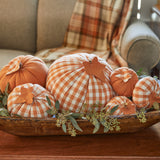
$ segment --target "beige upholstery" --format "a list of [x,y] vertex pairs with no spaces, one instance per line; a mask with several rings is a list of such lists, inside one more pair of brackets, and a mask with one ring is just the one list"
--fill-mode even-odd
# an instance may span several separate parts
[[16,57],[20,55],[26,55],[31,54],[29,52],[25,52],[21,51],[13,50],[0,49],[0,69],[7,64],[8,64],[9,61]]
[[144,72],[148,72],[155,66],[156,66],[160,59],[160,42],[158,38],[154,33],[145,23],[138,21],[134,22],[127,28],[122,40],[121,50],[121,54],[123,58],[127,61],[130,67],[136,70],[143,69]]
[[[23,54],[34,54],[38,51],[45,49],[58,47],[62,45],[64,37],[76,0],[0,0],[0,68],[4,65],[8,63],[8,61],[17,56]],[[147,71],[154,66],[158,62],[159,58],[159,46],[158,41],[155,35],[151,34],[151,30],[147,30],[145,25],[141,28],[142,34],[138,31],[137,27],[140,25],[136,25],[128,28],[126,33],[123,39],[121,51],[122,51],[122,55],[129,63],[133,67],[138,68],[142,66],[147,67]],[[136,17],[137,7],[137,0],[135,0],[132,15],[132,17]],[[130,30],[132,34],[130,36]],[[22,52],[26,50],[28,52]],[[134,34],[135,38],[132,37]],[[8,49],[10,50],[3,50]],[[145,30],[145,32],[142,31]]]
[[76,0],[39,0],[38,11],[38,17],[37,40],[37,50],[41,50],[42,49],[58,47],[62,45],[65,33],[71,16]]
[[0,0],[0,48],[7,49],[14,49],[27,51],[31,52],[35,52],[36,46],[36,26],[37,10],[37,6],[38,0]]

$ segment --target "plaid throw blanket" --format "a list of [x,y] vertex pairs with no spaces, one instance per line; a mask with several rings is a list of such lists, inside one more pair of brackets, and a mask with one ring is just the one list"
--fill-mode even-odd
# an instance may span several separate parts
[[133,6],[133,0],[77,0],[70,21],[64,40],[64,43],[62,47],[48,50],[44,51],[46,52],[41,52],[38,56],[43,59],[46,63],[50,64],[56,59],[64,55],[78,53],[92,53],[97,55],[107,60],[110,65],[114,68],[121,66],[126,66],[127,64],[121,57],[119,54],[121,39],[128,22],[131,15],[131,11]]

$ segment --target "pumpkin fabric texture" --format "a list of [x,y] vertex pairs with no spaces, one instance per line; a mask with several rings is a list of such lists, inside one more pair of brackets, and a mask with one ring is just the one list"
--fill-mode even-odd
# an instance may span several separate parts
[[110,112],[112,108],[113,108],[118,105],[118,109],[112,114],[115,115],[123,115],[132,114],[136,114],[136,106],[131,100],[124,96],[117,96],[113,97],[107,104],[106,109],[107,112]]
[[145,107],[147,108],[151,108],[154,102],[156,102],[160,103],[160,88],[158,83],[154,78],[147,76],[149,77],[145,77],[139,80],[136,85],[133,91],[133,101],[137,106],[139,108]]
[[121,67],[116,69],[112,72],[112,73],[110,77],[111,81],[111,84],[115,92],[120,96],[124,96],[128,97],[132,96],[133,90],[138,80],[138,77],[135,71],[129,68],[125,67]]
[[38,84],[44,87],[45,87],[47,74],[48,73],[48,69],[44,62],[39,58],[34,56],[29,55],[25,56],[21,55],[21,56],[16,57],[9,62],[6,66],[4,66],[0,72],[0,88],[2,92],[4,91],[7,84],[8,82],[9,84],[9,92],[13,90],[17,85],[28,83]]
[[111,86],[109,77],[112,71],[112,69],[105,60],[102,59],[93,54],[80,53],[78,54],[69,55],[61,57],[57,60],[50,66],[47,79],[46,88],[54,95],[55,99],[59,101],[61,109],[68,110],[75,112],[86,112],[92,110],[93,104],[103,104],[95,110],[99,110],[114,96],[114,92]]
[[54,97],[50,94],[51,93],[41,86],[37,84],[25,83],[27,84],[20,85],[14,88],[12,92],[9,94],[7,104],[7,108],[10,114],[13,115],[19,115],[23,117],[37,117],[42,118],[47,117],[49,116],[47,112],[46,111],[50,109],[51,109],[46,98],[47,95],[50,100],[51,100],[51,104],[54,108],[55,106],[55,102]]

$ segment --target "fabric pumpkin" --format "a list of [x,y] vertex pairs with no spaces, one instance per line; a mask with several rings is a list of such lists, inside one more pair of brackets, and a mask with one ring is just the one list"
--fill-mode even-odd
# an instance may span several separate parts
[[12,92],[9,94],[7,104],[7,108],[9,112],[10,113],[19,115],[23,117],[40,117],[45,118],[43,117],[48,117],[48,113],[46,111],[50,109],[52,107],[50,107],[46,98],[47,95],[51,101],[52,106],[55,107],[55,101],[52,95],[46,89],[41,86],[37,84],[25,83],[27,84],[20,85],[14,88]]
[[45,87],[47,72],[48,74],[48,69],[44,62],[40,59],[36,57],[29,55],[25,56],[21,55],[21,56],[16,57],[9,62],[8,65],[4,66],[0,72],[0,88],[2,92],[4,91],[7,84],[8,82],[9,84],[9,91],[12,91],[14,87],[15,87],[18,85],[28,83],[38,84],[44,87]]
[[110,80],[109,77],[112,71],[112,69],[105,60],[102,59],[93,54],[81,53],[77,54],[69,55],[61,57],[57,60],[50,66],[48,74],[46,88],[54,95],[55,99],[59,101],[61,109],[68,110],[76,112],[84,112],[92,110],[92,105],[97,103],[102,104],[99,108],[95,109],[98,110],[106,104],[114,95],[114,93],[110,84]]
[[110,77],[111,81],[111,84],[115,92],[120,96],[124,96],[128,97],[132,96],[133,90],[138,80],[138,77],[135,71],[129,68],[125,67],[120,67],[122,68],[118,68],[113,71]]
[[118,109],[112,114],[115,115],[123,115],[132,114],[136,114],[136,106],[131,100],[124,96],[116,96],[112,98],[107,104],[106,111],[108,112],[114,107],[118,105]]
[[153,103],[156,102],[160,103],[160,88],[158,83],[154,78],[147,76],[149,77],[145,77],[139,80],[136,85],[133,91],[133,101],[137,106],[139,108],[145,107],[148,108],[152,107]]

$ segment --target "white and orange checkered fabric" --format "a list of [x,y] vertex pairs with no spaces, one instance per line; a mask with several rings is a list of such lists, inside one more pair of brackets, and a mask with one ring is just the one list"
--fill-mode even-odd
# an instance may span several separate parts
[[[88,53],[95,54],[106,60],[115,68],[122,66],[127,66],[127,64],[118,53],[120,53],[120,48],[122,36],[125,30],[131,15],[134,0],[113,0],[115,1],[107,0],[77,0],[75,4],[71,18],[65,36],[63,46],[59,48],[51,49],[47,51],[46,50],[43,52],[35,54],[44,60],[49,65],[55,60],[62,56],[69,54],[78,53]],[[112,55],[110,58],[110,54]]]
[[137,106],[139,108],[145,107],[148,108],[152,107],[153,103],[156,102],[160,103],[160,88],[158,82],[153,78],[149,76],[147,77],[145,77],[141,79],[137,82],[133,91],[133,101]]
[[[19,115],[23,117],[38,117],[42,118],[47,117],[49,116],[47,112],[46,111],[51,108],[48,103],[46,96],[48,96],[51,101],[52,106],[55,107],[55,102],[54,98],[50,93],[50,92],[46,90],[46,89],[39,85],[38,84],[26,83],[27,84],[20,85],[14,88],[14,90],[9,94],[7,104],[7,108],[9,112],[12,115]],[[22,96],[24,97],[21,97]]]
[[[60,103],[60,107],[65,110],[69,110],[75,112],[84,112],[83,107],[85,104],[85,111],[89,111],[92,110],[91,106],[98,103],[103,105],[100,107],[104,107],[109,100],[114,96],[114,93],[110,84],[109,75],[111,74],[112,70],[111,68],[106,61],[92,54],[82,53],[80,54],[76,54],[64,56],[55,61],[50,67],[49,70],[47,80],[46,88],[54,95],[55,99],[59,101]],[[106,78],[105,82],[102,81],[98,78],[96,76],[87,74],[87,73],[83,64],[85,62],[91,62],[92,64],[92,60],[96,57],[97,57],[100,64],[104,65],[106,67],[103,71]]]
[[110,112],[112,108],[113,108],[118,105],[118,109],[112,114],[115,115],[120,115],[135,114],[136,112],[136,106],[131,100],[124,96],[117,96],[113,97],[107,104],[106,109],[107,112]]

